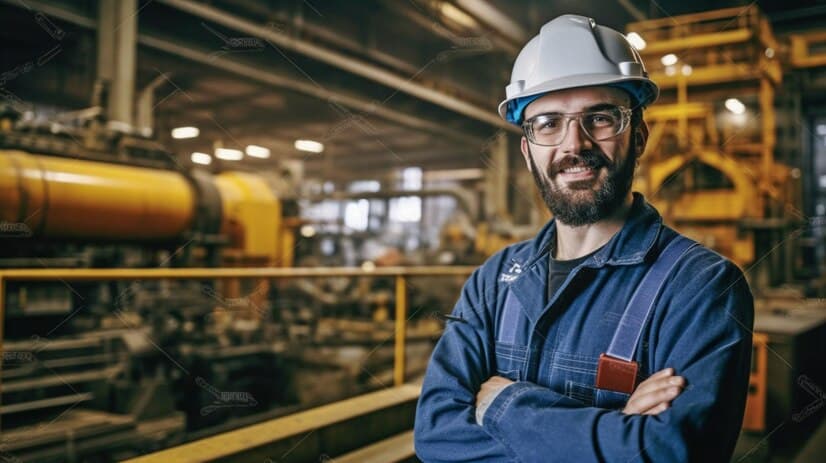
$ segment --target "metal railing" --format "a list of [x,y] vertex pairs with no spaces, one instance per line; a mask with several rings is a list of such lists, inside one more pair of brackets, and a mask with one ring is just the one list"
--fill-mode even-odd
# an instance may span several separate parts
[[[370,270],[346,267],[342,268],[279,268],[275,267],[253,268],[181,268],[172,269],[164,268],[142,269],[18,269],[0,270],[0,355],[4,352],[3,346],[6,299],[6,283],[10,281],[40,282],[45,281],[57,281],[67,284],[73,281],[159,280],[166,279],[212,279],[219,280],[243,278],[268,278],[281,279],[343,277],[395,277],[395,338],[394,361],[394,385],[399,386],[405,382],[405,368],[406,332],[408,316],[407,294],[408,296],[407,277],[454,276],[469,276],[475,268],[471,266],[417,266],[415,267],[381,267]],[[0,392],[2,392],[2,362],[0,362]]]

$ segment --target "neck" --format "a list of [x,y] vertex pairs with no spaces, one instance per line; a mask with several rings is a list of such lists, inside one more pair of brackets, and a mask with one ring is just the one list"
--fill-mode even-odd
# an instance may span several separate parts
[[633,200],[630,192],[620,207],[615,210],[613,214],[595,223],[575,227],[556,221],[556,253],[555,258],[559,260],[572,260],[590,254],[604,245],[621,229],[625,222]]

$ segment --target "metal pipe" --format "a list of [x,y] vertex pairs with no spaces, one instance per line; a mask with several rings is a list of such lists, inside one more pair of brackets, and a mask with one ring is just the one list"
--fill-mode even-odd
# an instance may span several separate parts
[[[115,18],[117,22],[114,31],[115,41],[114,70],[114,77],[109,95],[109,120],[132,126],[134,117],[134,96],[135,90],[137,18],[136,0],[119,0],[115,2]],[[105,24],[100,27],[107,27]]]
[[144,240],[173,238],[179,236],[192,225],[195,215],[196,193],[187,179],[180,172],[73,159],[53,156],[39,156],[20,151],[0,150],[0,220],[24,224],[38,237],[57,237],[87,239],[127,239]]
[[491,125],[518,133],[518,129],[503,120],[490,108],[483,108],[432,89],[364,61],[358,60],[298,38],[291,37],[270,28],[259,25],[207,5],[185,0],[159,0],[161,3],[236,30],[269,40],[271,45],[285,48],[382,84],[421,99]]
[[[110,27],[97,27],[97,79],[111,84],[114,78],[114,30]],[[115,24],[116,18],[115,19],[116,0],[100,0],[99,3],[97,25],[109,24]]]
[[406,282],[403,276],[400,275],[396,277],[396,285],[395,341],[394,364],[394,385],[399,386],[403,385],[405,380],[406,356],[405,350],[406,338],[407,306],[407,295]]
[[169,78],[165,72],[157,76],[144,87],[139,94],[137,105],[136,126],[145,136],[151,136],[154,132],[154,112],[155,106],[154,97],[154,93],[157,88]]

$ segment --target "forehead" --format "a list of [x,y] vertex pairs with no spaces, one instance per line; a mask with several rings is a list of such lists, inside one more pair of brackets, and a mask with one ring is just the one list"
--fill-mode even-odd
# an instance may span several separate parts
[[595,105],[605,103],[619,105],[629,105],[630,96],[623,90],[612,87],[583,87],[552,92],[539,98],[528,105],[525,110],[525,118],[529,118],[537,114],[549,112],[578,112]]

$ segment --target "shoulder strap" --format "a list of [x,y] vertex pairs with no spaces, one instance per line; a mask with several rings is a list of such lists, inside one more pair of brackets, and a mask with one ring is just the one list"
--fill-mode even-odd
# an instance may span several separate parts
[[665,247],[644,277],[640,285],[634,293],[622,316],[607,352],[609,356],[627,361],[632,361],[636,347],[648,317],[653,310],[657,298],[667,278],[680,259],[692,248],[699,244],[679,235]]
[[510,288],[508,288],[504,307],[496,340],[500,342],[509,343],[514,343],[515,341],[519,316],[521,311],[521,306]]

